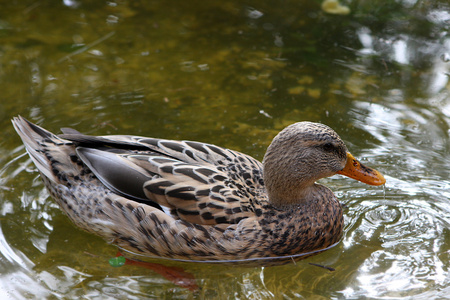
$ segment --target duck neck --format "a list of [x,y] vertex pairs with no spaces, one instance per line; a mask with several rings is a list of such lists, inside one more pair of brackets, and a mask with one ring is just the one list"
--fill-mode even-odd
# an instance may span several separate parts
[[314,183],[309,184],[305,185],[298,184],[293,187],[285,186],[282,188],[272,189],[268,188],[268,192],[269,200],[272,204],[277,207],[286,207],[299,205],[322,201],[325,199],[335,198],[335,196],[330,189],[322,185]]

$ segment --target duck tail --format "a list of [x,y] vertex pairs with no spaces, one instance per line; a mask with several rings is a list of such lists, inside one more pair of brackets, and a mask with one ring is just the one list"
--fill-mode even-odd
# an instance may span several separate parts
[[[59,152],[64,149],[60,146],[68,145],[74,145],[69,141],[65,140],[58,137],[52,133],[32,123],[20,116],[13,118],[12,123],[16,131],[22,140],[29,155],[38,169],[44,176],[57,183],[57,178],[55,173],[55,169],[51,167],[53,166],[55,161],[54,156],[51,152]],[[65,148],[68,150],[67,146]],[[69,148],[73,148],[73,146]]]

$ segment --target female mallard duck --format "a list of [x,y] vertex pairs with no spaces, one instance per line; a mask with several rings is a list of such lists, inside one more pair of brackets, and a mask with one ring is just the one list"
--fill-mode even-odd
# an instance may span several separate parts
[[241,261],[269,258],[291,257],[326,249],[339,241],[343,230],[343,215],[340,203],[330,189],[315,182],[320,178],[342,174],[372,185],[382,185],[386,181],[380,173],[359,163],[348,151],[344,143],[332,129],[322,124],[307,122],[295,123],[282,130],[272,141],[262,163],[247,155],[210,144],[188,141],[177,141],[124,135],[88,136],[71,129],[63,129],[64,134],[57,136],[19,116],[13,119],[13,123],[29,154],[36,165],[49,192],[72,221],[84,230],[94,233],[123,248],[138,254],[185,260],[208,261]]

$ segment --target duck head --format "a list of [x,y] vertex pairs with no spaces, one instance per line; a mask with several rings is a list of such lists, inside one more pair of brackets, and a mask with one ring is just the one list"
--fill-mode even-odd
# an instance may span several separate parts
[[308,122],[298,122],[283,129],[273,140],[268,148],[263,160],[264,172],[264,181],[271,203],[277,206],[293,205],[312,200],[316,197],[316,190],[324,187],[314,184],[318,179],[335,175],[341,174],[371,185],[381,185],[385,183],[383,175],[377,171],[362,164],[351,155],[344,143],[335,131],[323,124]]

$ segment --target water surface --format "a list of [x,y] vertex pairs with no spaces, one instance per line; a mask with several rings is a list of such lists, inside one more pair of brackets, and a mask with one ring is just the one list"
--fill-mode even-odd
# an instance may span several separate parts
[[[332,299],[442,299],[450,295],[450,180],[449,124],[450,110],[448,73],[450,65],[450,6],[447,1],[343,1],[350,9],[349,15],[334,15],[323,12],[320,1],[232,1],[212,3],[201,1],[153,1],[144,3],[133,1],[2,1],[0,15],[0,125],[3,130],[0,149],[0,293],[14,299],[50,298],[121,299],[168,298],[266,299],[277,298]],[[387,180],[386,187],[371,187],[341,176],[323,179],[345,205],[345,235],[337,246],[319,255],[296,263],[272,267],[236,267],[188,263],[168,263],[183,268],[194,275],[201,290],[195,293],[175,285],[158,274],[138,267],[112,268],[107,261],[117,253],[115,247],[74,227],[48,195],[9,120],[19,114],[55,132],[61,127],[71,127],[88,134],[129,134],[204,141],[244,152],[261,159],[273,136],[286,125],[304,120],[326,123],[337,131],[355,156],[384,173]],[[332,267],[334,272],[310,264]]]

